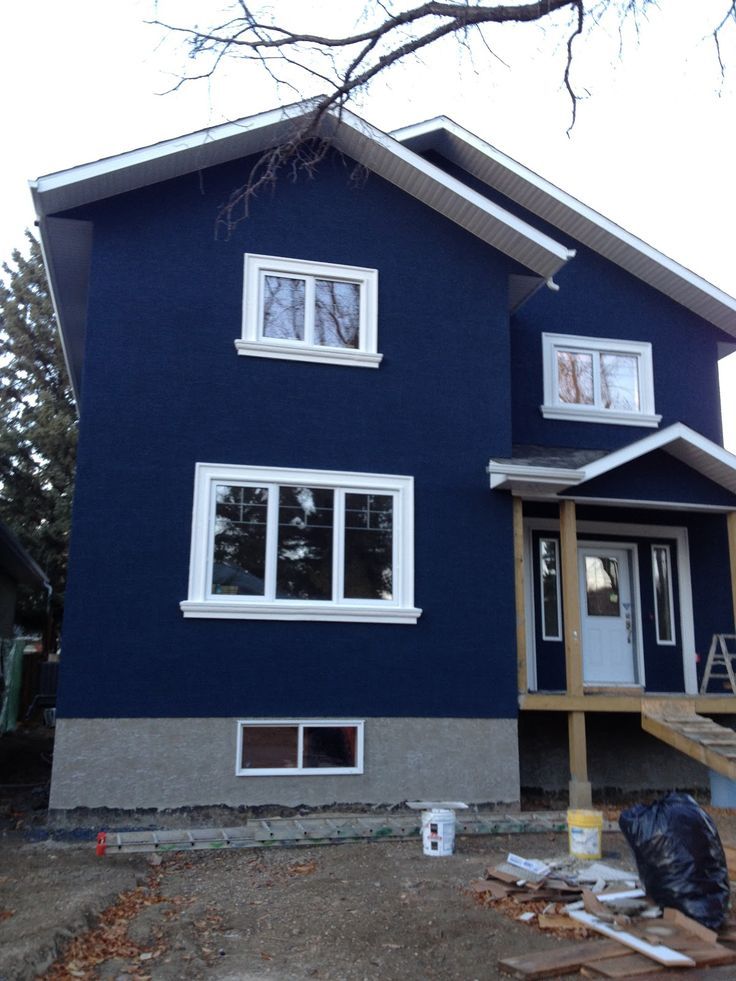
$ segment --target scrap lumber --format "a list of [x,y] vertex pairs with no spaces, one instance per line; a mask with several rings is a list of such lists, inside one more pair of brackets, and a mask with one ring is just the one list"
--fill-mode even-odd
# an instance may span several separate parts
[[681,928],[688,933],[692,934],[706,943],[716,944],[718,940],[718,934],[697,921],[689,917],[680,911],[670,907],[666,907],[663,911],[663,921],[668,924]]
[[567,946],[554,950],[546,950],[501,959],[498,963],[501,974],[530,981],[547,978],[557,977],[578,971],[583,963],[594,963],[596,959],[614,957],[623,952],[621,946],[615,943],[605,942],[587,941],[581,943]]
[[614,939],[639,953],[644,954],[656,962],[669,967],[694,967],[696,962],[692,958],[685,954],[663,945],[650,943],[626,931],[616,929],[603,922],[595,916],[583,911],[570,911],[569,915],[583,925],[610,938]]
[[648,957],[635,953],[629,953],[619,957],[603,959],[581,965],[581,972],[584,977],[595,978],[637,978],[643,976],[650,976],[654,973],[663,973],[667,971],[664,967],[655,965]]

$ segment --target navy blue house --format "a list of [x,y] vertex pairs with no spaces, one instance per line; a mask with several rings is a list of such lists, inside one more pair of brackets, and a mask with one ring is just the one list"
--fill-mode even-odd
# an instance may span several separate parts
[[[675,754],[655,757],[638,725],[642,706],[654,696],[681,700],[710,715],[734,712],[734,693],[699,694],[703,662],[713,634],[733,633],[736,593],[736,459],[722,448],[717,360],[736,347],[736,301],[443,117],[387,135],[349,113],[319,123],[332,147],[313,176],[284,177],[251,202],[250,215],[227,236],[213,235],[215,215],[267,147],[278,145],[315,111],[307,102],[41,178],[32,185],[47,268],[80,411],[80,445],[59,695],[52,808],[396,802],[416,798],[514,804],[522,784],[550,789],[570,781],[572,800],[585,803],[592,784],[656,784],[651,759],[676,764]],[[626,775],[614,772],[623,748],[630,755]],[[697,784],[701,772],[694,763],[681,780]]]

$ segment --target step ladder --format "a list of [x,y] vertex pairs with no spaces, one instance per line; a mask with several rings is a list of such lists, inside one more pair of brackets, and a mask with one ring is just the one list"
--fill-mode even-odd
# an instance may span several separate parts
[[[130,831],[102,831],[97,835],[96,852],[100,856],[122,853],[145,852],[166,852],[328,844],[341,841],[402,839],[421,836],[421,818],[419,813],[400,814],[368,815],[344,814],[304,816],[299,818],[248,818],[241,827],[225,828]],[[562,832],[566,831],[566,812],[520,812],[515,814],[467,812],[457,817],[456,834],[505,834],[538,832],[543,833]],[[616,830],[613,822],[606,830]]]
[[714,634],[711,643],[707,658],[706,665],[700,689],[700,694],[706,694],[710,680],[716,679],[729,681],[732,692],[736,695],[736,678],[733,667],[733,661],[736,657],[736,643],[733,650],[729,650],[728,641],[736,642],[736,634]]

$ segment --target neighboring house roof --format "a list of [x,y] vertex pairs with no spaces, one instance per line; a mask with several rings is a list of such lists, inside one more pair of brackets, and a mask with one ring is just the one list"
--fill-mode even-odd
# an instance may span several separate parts
[[[38,178],[31,185],[49,282],[75,390],[81,377],[91,241],[89,223],[50,217],[86,204],[249,155],[258,154],[293,137],[296,124],[303,124],[315,111],[318,100],[312,99]],[[512,277],[510,304],[512,309],[558,271],[575,253],[472,189],[347,110],[325,115],[318,126],[319,135],[330,139],[335,147],[367,168],[429,206],[527,268],[535,275]]]
[[514,202],[608,259],[736,338],[736,299],[727,294],[525,167],[448,118],[442,116],[393,131],[392,136],[419,153],[432,149]]
[[554,496],[594,479],[657,450],[663,450],[707,479],[736,495],[736,456],[682,423],[675,424],[611,452],[550,450],[530,451],[531,447],[520,447],[520,453],[509,459],[492,459],[488,466],[491,488],[515,490],[526,494],[533,493],[539,496]]
[[18,583],[49,587],[48,579],[46,574],[23,547],[15,536],[4,524],[0,523],[0,570]]

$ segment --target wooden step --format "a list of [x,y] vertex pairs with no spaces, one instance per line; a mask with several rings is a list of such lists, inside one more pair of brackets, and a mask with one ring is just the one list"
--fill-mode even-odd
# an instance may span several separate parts
[[736,732],[696,714],[693,699],[669,699],[643,699],[641,707],[641,721],[643,729],[657,738],[712,770],[732,780],[736,780]]

